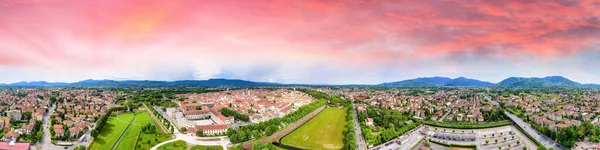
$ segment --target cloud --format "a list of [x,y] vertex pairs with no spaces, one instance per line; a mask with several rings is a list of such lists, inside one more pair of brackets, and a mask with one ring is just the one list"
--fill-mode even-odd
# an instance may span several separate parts
[[[468,76],[498,81],[501,76],[540,75],[559,72],[545,70],[561,63],[572,64],[576,62],[566,60],[599,51],[600,18],[600,3],[594,0],[512,1],[490,0],[477,0],[457,1],[453,0],[335,1],[318,1],[314,0],[286,1],[253,0],[241,1],[197,1],[135,0],[126,2],[115,0],[93,1],[70,1],[64,0],[42,1],[17,1],[7,0],[0,4],[0,65],[26,71],[4,74],[11,77],[10,81],[44,79],[55,79],[50,77],[12,77],[21,74],[35,74],[36,70],[43,72],[49,68],[61,72],[76,71],[74,78],[56,77],[55,80],[74,80],[95,77],[152,79],[203,79],[215,77],[230,77],[264,81],[269,80],[297,83],[301,82],[320,83],[364,82],[371,83],[422,76]],[[561,74],[584,73],[581,67]],[[597,78],[592,75],[582,76],[582,80],[591,81]],[[540,69],[520,69],[521,65]],[[591,64],[599,62],[586,57]]]

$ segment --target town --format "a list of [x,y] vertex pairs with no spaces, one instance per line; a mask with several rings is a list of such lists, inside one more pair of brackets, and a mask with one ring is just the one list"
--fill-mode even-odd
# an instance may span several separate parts
[[[0,124],[2,136],[1,149],[175,149],[187,147],[222,149],[245,149],[254,147],[315,149],[322,148],[353,149],[450,149],[454,147],[478,149],[594,149],[600,142],[600,125],[598,118],[600,93],[599,89],[571,89],[558,91],[554,89],[521,89],[478,87],[459,87],[381,88],[359,87],[274,87],[252,88],[235,87],[211,88],[192,88],[185,93],[174,88],[161,89],[69,88],[45,88],[2,88],[0,93],[3,115]],[[323,128],[326,123],[330,129],[323,132],[305,132]],[[338,135],[329,139],[315,138],[319,135]],[[335,143],[338,139],[349,142]]]

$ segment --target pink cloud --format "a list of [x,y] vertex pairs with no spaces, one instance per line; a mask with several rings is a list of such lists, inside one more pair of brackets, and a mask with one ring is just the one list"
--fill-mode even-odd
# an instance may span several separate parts
[[593,0],[571,1],[507,1],[491,0],[449,1],[428,0],[416,1],[401,0],[385,1],[319,1],[315,0],[293,1],[248,0],[240,1],[199,1],[143,0],[124,1],[114,0],[92,1],[42,0],[23,1],[7,0],[0,4],[0,64],[15,66],[37,66],[110,68],[116,66],[128,66],[132,68],[141,65],[147,65],[158,59],[169,61],[212,61],[270,59],[274,61],[302,61],[317,64],[327,62],[340,66],[372,66],[404,63],[461,52],[479,52],[491,47],[501,47],[500,53],[493,53],[493,57],[507,59],[520,56],[561,57],[599,49],[590,46],[599,42],[600,24],[599,2]]

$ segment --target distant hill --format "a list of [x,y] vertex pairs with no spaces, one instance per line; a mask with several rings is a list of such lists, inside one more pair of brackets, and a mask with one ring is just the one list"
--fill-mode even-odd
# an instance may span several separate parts
[[424,78],[419,78],[406,80],[395,82],[379,84],[379,85],[383,86],[402,87],[413,87],[434,86],[490,86],[495,85],[492,83],[478,80],[461,77],[453,79],[446,77],[426,77]]
[[464,78],[465,77],[460,77],[449,81],[445,83],[445,86],[493,86],[494,84],[494,83],[472,79]]
[[41,87],[60,86],[64,86],[68,85],[68,83],[58,82],[52,82],[38,81],[35,81],[31,82],[20,82],[9,84],[1,84],[0,86],[17,86],[26,87],[30,86]]
[[141,87],[156,86],[205,86],[209,87],[220,86],[270,86],[283,85],[278,83],[256,82],[243,80],[231,79],[220,79],[198,80],[192,80],[170,81],[161,81],[139,80],[126,80],[122,81],[110,80],[92,80],[91,79],[77,82],[69,83],[63,83],[61,82],[53,83],[41,81],[37,82],[20,82],[9,84],[0,84],[0,86],[19,87],[76,87],[99,86],[106,87],[129,86],[137,86]]
[[534,78],[515,77],[511,77],[504,80],[496,84],[496,86],[501,87],[582,87],[583,85],[579,83],[570,80],[561,76],[547,76],[549,77],[540,78],[532,77]]

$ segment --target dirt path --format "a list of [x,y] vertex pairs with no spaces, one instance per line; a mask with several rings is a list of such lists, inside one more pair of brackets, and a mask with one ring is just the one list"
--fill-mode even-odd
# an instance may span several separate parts
[[[309,114],[305,116],[301,119],[295,122],[291,125],[290,125],[286,128],[277,132],[270,136],[262,139],[258,142],[265,144],[264,143],[268,142],[279,141],[279,139],[295,130],[295,129],[299,127],[310,120],[311,119],[325,109],[325,106],[322,106]],[[243,145],[243,149],[247,150],[251,150],[254,143],[250,142],[252,143],[247,143]]]

